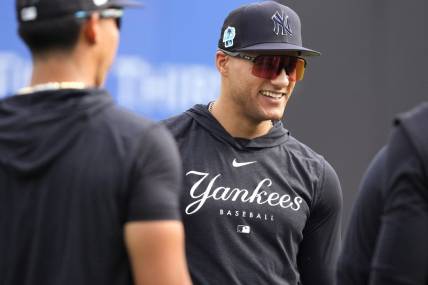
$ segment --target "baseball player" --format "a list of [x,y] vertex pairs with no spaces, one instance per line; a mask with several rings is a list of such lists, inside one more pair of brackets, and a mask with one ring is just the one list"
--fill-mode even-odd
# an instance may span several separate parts
[[190,285],[184,254],[184,239],[179,210],[179,186],[181,182],[181,164],[173,138],[163,126],[147,121],[116,106],[111,97],[102,86],[117,49],[123,8],[140,4],[129,0],[15,0],[20,36],[31,52],[33,63],[31,83],[15,95],[0,101],[0,285],[67,285],[102,284],[127,285],[131,284]]
[[300,18],[292,9],[272,0],[243,6],[232,11],[225,20],[222,28],[215,60],[217,69],[221,77],[220,95],[216,100],[206,105],[197,105],[182,114],[164,121],[175,137],[183,159],[184,173],[184,192],[182,196],[182,211],[186,234],[186,248],[191,276],[195,285],[253,285],[280,284],[331,285],[334,281],[334,268],[339,246],[342,202],[340,185],[335,171],[324,158],[290,135],[281,122],[285,107],[297,82],[303,79],[307,57],[320,54],[302,46]]

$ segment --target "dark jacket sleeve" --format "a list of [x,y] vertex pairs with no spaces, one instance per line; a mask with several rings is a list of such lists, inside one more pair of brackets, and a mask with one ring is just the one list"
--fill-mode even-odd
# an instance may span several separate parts
[[383,202],[382,197],[384,191],[386,158],[386,146],[377,153],[371,162],[363,178],[359,189],[357,198],[353,206],[352,212],[337,267],[337,285],[367,285],[369,277],[374,248],[375,248],[381,221],[382,207]]
[[339,180],[333,168],[325,161],[324,172],[316,198],[311,208],[310,216],[303,232],[303,240],[300,244],[298,258],[298,264],[302,282],[303,285],[330,285],[334,284],[334,270],[339,252],[341,237],[341,227],[342,195]]
[[397,127],[388,145],[387,164],[388,183],[385,192],[385,202],[383,207],[382,224],[373,258],[369,284],[376,285],[399,285],[423,285],[428,284],[428,206],[427,196],[428,192],[426,177],[424,173],[424,162],[417,150],[408,132],[403,127]]

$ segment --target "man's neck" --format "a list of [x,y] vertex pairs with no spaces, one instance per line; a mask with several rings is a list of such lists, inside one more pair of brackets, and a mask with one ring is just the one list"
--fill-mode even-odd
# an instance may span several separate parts
[[95,86],[94,82],[87,70],[85,70],[76,58],[67,54],[55,54],[48,56],[41,57],[33,59],[33,68],[30,86],[32,86],[55,82],[78,82],[87,86]]
[[264,135],[268,133],[272,127],[272,121],[268,120],[262,121],[258,121],[252,120],[243,114],[242,115],[231,107],[231,104],[228,104],[221,99],[221,97],[216,101],[214,102],[211,109],[211,113],[214,117],[232,137],[239,138],[253,139]]
[[81,82],[49,82],[47,83],[37,84],[22,88],[22,89],[18,90],[17,94],[20,95],[24,95],[34,93],[34,92],[49,91],[64,89],[84,89],[88,87],[83,83]]

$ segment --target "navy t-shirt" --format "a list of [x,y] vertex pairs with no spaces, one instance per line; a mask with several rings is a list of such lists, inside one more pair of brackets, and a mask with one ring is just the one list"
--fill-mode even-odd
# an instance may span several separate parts
[[207,106],[198,105],[181,115],[165,121],[177,140],[182,158],[185,176],[182,200],[182,211],[186,234],[186,247],[191,276],[195,285],[247,285],[304,284],[331,285],[333,281],[334,266],[338,252],[340,236],[341,192],[337,175],[325,159],[289,135],[280,122],[276,122],[268,135],[249,140],[231,137],[208,111]]
[[105,91],[94,89],[90,90],[64,90],[44,92],[15,96],[0,101],[0,281],[1,285],[68,284],[72,285],[97,284],[127,285],[133,283],[123,235],[124,224],[130,221],[138,221],[179,219],[179,193],[182,174],[178,151],[173,139],[164,126],[147,121],[116,106]]

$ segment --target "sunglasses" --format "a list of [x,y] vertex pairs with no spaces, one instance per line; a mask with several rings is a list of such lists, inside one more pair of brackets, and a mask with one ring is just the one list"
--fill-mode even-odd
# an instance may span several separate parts
[[290,81],[303,80],[304,72],[306,67],[306,63],[305,59],[296,56],[286,55],[259,55],[254,57],[249,55],[237,52],[232,52],[221,50],[225,54],[230,56],[239,58],[253,62],[252,74],[258,77],[266,79],[275,79],[284,69]]
[[[121,25],[122,19],[121,19],[123,15],[123,9],[111,8],[110,9],[106,9],[98,11],[99,15],[101,19],[114,19],[117,27],[120,31]],[[75,13],[75,17],[78,19],[88,19],[94,11],[79,11]]]

